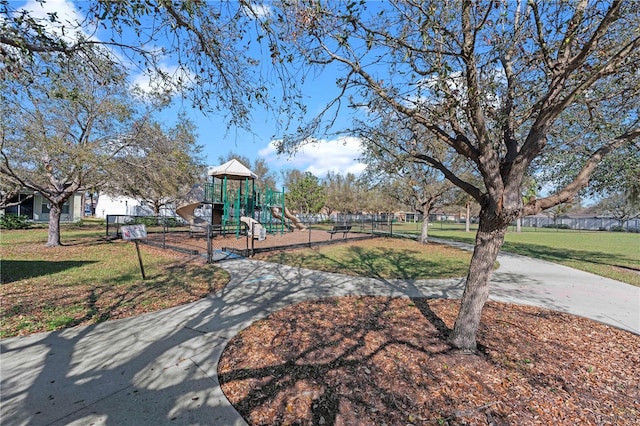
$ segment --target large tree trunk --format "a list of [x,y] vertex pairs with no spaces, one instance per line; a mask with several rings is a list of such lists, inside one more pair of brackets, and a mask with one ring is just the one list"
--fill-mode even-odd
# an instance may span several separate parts
[[427,244],[428,242],[428,228],[429,222],[428,213],[423,215],[423,219],[421,229],[420,243],[423,244]]
[[480,221],[474,249],[459,312],[452,332],[449,337],[449,342],[453,347],[464,350],[476,351],[476,336],[479,325],[483,307],[488,298],[489,292],[489,283],[494,263],[503,244],[506,231],[509,222],[501,219],[492,211],[486,211],[493,209],[483,208],[480,214]]
[[428,244],[428,232],[429,218],[429,214],[432,209],[432,202],[428,200],[425,202],[421,202],[421,206],[423,214],[423,219],[422,224],[421,231],[420,244]]
[[61,245],[60,236],[60,228],[61,206],[53,203],[51,203],[49,215],[48,240],[46,246],[49,247],[55,247]]

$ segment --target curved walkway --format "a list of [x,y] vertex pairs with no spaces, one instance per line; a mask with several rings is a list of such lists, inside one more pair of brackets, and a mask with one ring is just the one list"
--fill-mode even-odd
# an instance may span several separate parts
[[[221,392],[216,373],[218,360],[228,340],[256,320],[294,302],[338,295],[370,295],[420,297],[460,298],[463,286],[463,279],[409,281],[349,277],[242,259],[220,264],[231,273],[231,282],[222,292],[190,304],[131,318],[54,332],[1,340],[0,376],[1,380],[1,425],[155,425],[164,424],[187,425],[241,425],[246,424]],[[491,300],[533,305],[584,316],[640,334],[640,288],[547,262],[504,253],[499,256],[500,268],[494,273],[491,285]]]

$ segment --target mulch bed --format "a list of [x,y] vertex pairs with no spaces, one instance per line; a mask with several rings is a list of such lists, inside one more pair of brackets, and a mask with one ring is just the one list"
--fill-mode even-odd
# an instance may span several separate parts
[[459,301],[354,296],[328,299],[292,305],[250,326],[231,340],[221,357],[218,372],[223,392],[250,425],[298,424],[311,425],[507,425],[561,424],[616,425],[636,424],[640,415],[640,336],[583,318],[533,307],[489,302],[485,307],[478,337],[480,352],[476,355],[467,355],[451,351],[444,338],[455,321]]

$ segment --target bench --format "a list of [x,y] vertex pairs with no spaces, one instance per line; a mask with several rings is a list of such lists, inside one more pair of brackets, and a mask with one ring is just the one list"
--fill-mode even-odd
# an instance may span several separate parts
[[352,225],[336,225],[327,231],[327,232],[331,234],[331,235],[330,239],[332,239],[334,234],[338,233],[342,233],[343,234],[343,238],[345,238],[352,227]]

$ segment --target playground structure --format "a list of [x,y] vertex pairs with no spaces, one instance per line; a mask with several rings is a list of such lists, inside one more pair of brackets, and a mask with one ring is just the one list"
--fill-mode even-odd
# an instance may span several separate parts
[[263,238],[268,234],[282,233],[297,230],[307,229],[285,206],[285,191],[276,191],[271,188],[257,189],[255,182],[258,176],[243,165],[237,159],[233,159],[209,171],[211,182],[195,185],[176,208],[176,213],[188,222],[192,232],[207,232],[212,235],[234,235],[238,238],[246,234],[254,238]]

